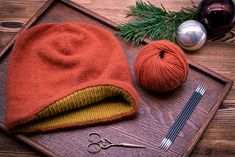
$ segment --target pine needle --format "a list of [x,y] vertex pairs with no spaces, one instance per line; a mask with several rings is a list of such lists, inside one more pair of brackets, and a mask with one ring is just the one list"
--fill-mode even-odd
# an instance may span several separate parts
[[118,26],[119,31],[118,34],[122,36],[126,42],[131,41],[132,41],[136,44],[138,44],[142,42],[145,38],[149,38],[151,40],[163,39],[168,40],[175,42],[176,38],[176,32],[179,25],[183,22],[187,20],[197,19],[196,18],[196,12],[197,8],[193,5],[193,7],[189,8],[183,8],[179,11],[178,12],[174,11],[168,11],[163,7],[165,6],[161,5],[161,8],[155,6],[149,2],[147,3],[140,1],[142,0],[137,0],[135,6],[129,6],[128,8],[130,9],[131,13],[128,14],[127,17],[131,16],[135,17],[135,19],[128,22],[129,23],[122,24]]

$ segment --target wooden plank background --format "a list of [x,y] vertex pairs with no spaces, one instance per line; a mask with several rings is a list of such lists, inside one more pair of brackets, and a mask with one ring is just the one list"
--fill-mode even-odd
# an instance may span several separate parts
[[[195,148],[191,155],[199,157],[202,156],[219,156],[230,157],[235,156],[235,85],[234,85],[215,116]],[[46,1],[47,0],[0,0],[0,51],[4,47],[13,36],[18,32]],[[189,59],[205,66],[235,81],[235,53],[223,53],[223,51],[212,50],[205,53],[187,53]],[[72,0],[75,2],[107,18],[118,24],[129,21],[125,16],[128,12],[127,6],[135,4],[135,0],[124,0],[120,1],[110,0]],[[0,156],[4,156],[8,155],[13,156],[39,156],[39,154],[33,150],[12,140],[8,137],[0,132]],[[188,0],[148,0],[152,3],[159,7],[162,2],[166,9],[175,10],[179,10],[183,6],[191,6],[191,2]],[[235,36],[234,38],[235,28],[231,32],[217,40],[219,47],[226,52],[226,47],[234,47],[235,51]],[[195,4],[199,4],[200,0],[194,0]]]

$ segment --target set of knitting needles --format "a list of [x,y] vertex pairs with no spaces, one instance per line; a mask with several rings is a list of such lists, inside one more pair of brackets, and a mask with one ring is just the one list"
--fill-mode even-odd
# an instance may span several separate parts
[[186,122],[189,118],[193,111],[196,107],[198,103],[199,103],[206,91],[207,90],[205,86],[200,84],[196,89],[184,107],[181,112],[178,116],[174,123],[168,131],[168,132],[166,136],[162,141],[159,147],[164,150],[167,151],[170,147],[172,143],[173,143],[180,131],[182,129]]

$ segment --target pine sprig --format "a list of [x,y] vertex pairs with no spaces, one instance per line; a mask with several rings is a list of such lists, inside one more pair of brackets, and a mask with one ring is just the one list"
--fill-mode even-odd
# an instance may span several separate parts
[[175,42],[176,38],[176,32],[179,25],[183,22],[187,20],[196,19],[196,12],[197,8],[193,5],[193,7],[189,8],[183,8],[179,11],[178,12],[174,11],[167,11],[161,4],[161,7],[157,7],[150,3],[151,2],[146,3],[141,1],[142,0],[137,0],[135,6],[131,6],[127,7],[129,8],[131,12],[126,16],[133,16],[136,18],[135,19],[128,22],[129,23],[122,24],[118,26],[119,32],[117,33],[123,37],[124,37],[125,41],[127,42],[131,40],[136,44],[138,44],[144,40],[145,38],[149,38],[151,40],[162,39],[169,40],[173,42]]

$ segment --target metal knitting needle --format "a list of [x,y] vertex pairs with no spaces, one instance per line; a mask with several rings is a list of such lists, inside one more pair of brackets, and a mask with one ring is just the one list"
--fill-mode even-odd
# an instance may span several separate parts
[[[189,105],[185,105],[183,109],[182,108],[182,113],[178,115],[178,116],[175,122],[171,127],[169,130],[169,131],[166,136],[162,141],[160,145],[160,148],[162,148],[165,144],[166,143],[168,142],[169,143],[168,137],[171,135],[174,130],[173,128],[175,128],[179,123],[183,117],[183,116],[180,115],[184,115],[186,110],[190,107]],[[203,85],[199,85],[195,91],[186,104],[187,104],[194,100],[195,98],[196,92],[200,90],[202,86]]]
[[204,88],[206,87],[202,87],[201,91],[200,89],[197,96],[197,100],[192,102],[190,106],[192,106],[189,111],[188,111],[186,116],[183,120],[179,127],[176,128],[176,130],[174,130],[174,134],[171,135],[171,137],[169,137],[166,143],[163,148],[165,151],[168,150],[168,149],[171,145],[175,139],[182,128],[185,124],[192,112],[195,108],[197,104],[198,104],[201,99],[203,94],[204,94],[206,89]]
[[204,86],[200,85],[199,85],[189,100],[186,105],[183,109],[181,113],[177,118],[177,119],[174,124],[171,128],[166,137],[165,137],[160,145],[160,148],[164,148],[162,149],[167,150],[174,140],[186,122],[191,113],[199,102],[202,97],[202,96],[205,92],[206,88]]
[[[175,127],[176,127],[178,126],[180,122],[183,117],[183,114],[184,116],[186,110],[188,109],[189,105],[185,105],[181,112],[178,116],[174,123],[169,130],[166,136],[162,141],[160,145],[160,148],[164,148],[169,142],[170,144],[169,137],[173,132]],[[189,100],[186,104],[187,104],[192,101],[195,97],[196,92],[194,92],[192,96],[191,96]],[[197,89],[194,91],[196,91],[201,88],[201,85],[199,85]]]
[[[160,148],[162,148],[167,144],[165,143],[169,143],[169,136],[171,136],[172,132],[173,134],[174,129],[179,123],[181,120],[183,116],[181,115],[184,115],[186,110],[189,108],[189,105],[185,105],[181,112],[181,114],[179,114],[176,120],[169,130],[166,136],[162,141],[160,145]],[[194,92],[192,96],[190,98],[186,104],[187,104],[192,101],[193,98],[194,100],[196,92]],[[199,90],[201,87],[201,85],[199,85],[195,91]]]
[[197,97],[196,95],[196,100],[190,103],[191,108],[189,108],[189,110],[185,116],[183,120],[180,124],[181,125],[177,127],[175,131],[174,129],[174,133],[171,135],[172,136],[168,138],[168,142],[163,146],[165,147],[163,147],[165,151],[168,150],[168,149],[171,145],[182,128],[185,124],[192,112],[200,100],[202,96],[201,93],[202,91],[203,93],[204,87],[202,87],[198,92]]
[[[186,115],[188,111],[191,106],[191,103],[194,102],[195,102],[195,100],[197,97],[197,91],[199,90],[196,90],[196,91],[192,100],[193,101],[191,101],[185,106],[189,106],[188,107],[186,110],[182,110],[181,114],[178,115],[181,117],[179,122],[178,120],[178,125],[174,125],[176,126],[171,130],[172,132],[167,138],[166,142],[163,146],[163,149],[166,151],[168,147],[172,144],[173,140],[172,141],[172,136],[174,136],[174,132],[177,130],[180,130],[176,128],[179,128],[180,124],[182,124],[185,118],[185,114]],[[201,89],[201,85],[199,89],[200,91]]]
[[186,116],[185,119],[183,119],[182,123],[180,125],[175,131],[173,135],[169,138],[170,142],[169,141],[165,148],[165,150],[168,150],[171,144],[171,142],[172,144],[179,133],[180,131],[183,127],[191,114],[195,108],[197,104],[198,104],[202,97],[205,92],[205,91],[206,90],[204,86],[199,92],[198,97],[197,95],[197,100],[192,103],[191,106],[191,107]]

